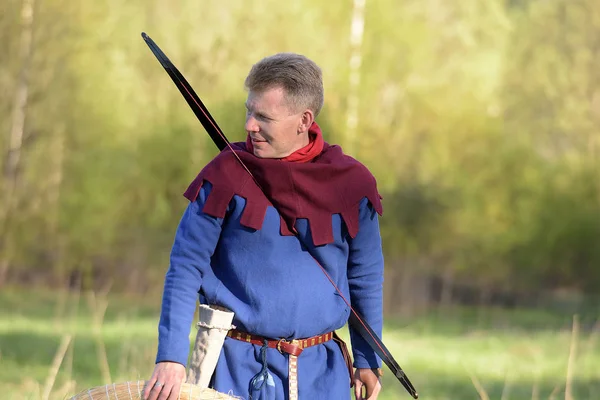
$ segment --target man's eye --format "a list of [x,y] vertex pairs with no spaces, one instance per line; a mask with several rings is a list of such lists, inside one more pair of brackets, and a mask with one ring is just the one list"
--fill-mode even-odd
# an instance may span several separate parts
[[254,116],[255,119],[263,121],[269,121],[270,119],[270,118],[263,114],[259,113],[254,113],[251,111],[247,109],[246,111],[246,115],[247,117],[252,116]]

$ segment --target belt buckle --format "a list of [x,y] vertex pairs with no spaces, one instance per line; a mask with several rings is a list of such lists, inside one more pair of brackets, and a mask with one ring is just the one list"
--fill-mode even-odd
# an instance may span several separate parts
[[281,354],[284,354],[280,347],[282,342],[284,343],[288,343],[288,341],[286,339],[282,338],[280,339],[279,339],[277,343],[276,348]]
[[281,348],[281,343],[296,345],[298,345],[302,350],[301,341],[297,339],[294,339],[290,341],[289,341],[283,338],[280,338],[277,343],[276,348],[281,354],[285,354],[284,353]]

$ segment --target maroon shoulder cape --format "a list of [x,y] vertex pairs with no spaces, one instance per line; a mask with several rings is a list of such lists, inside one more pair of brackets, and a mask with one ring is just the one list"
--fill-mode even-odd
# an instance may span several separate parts
[[304,163],[287,162],[276,159],[261,159],[246,150],[246,143],[232,143],[232,147],[254,176],[260,187],[242,166],[230,149],[226,148],[209,163],[190,184],[184,195],[189,201],[195,201],[204,182],[211,182],[212,188],[202,212],[217,218],[225,217],[227,207],[235,194],[247,200],[240,221],[243,226],[257,230],[261,229],[268,206],[272,205],[277,209],[281,217],[281,235],[293,236],[293,228],[297,219],[304,218],[308,220],[314,245],[322,245],[334,242],[332,227],[332,214],[340,214],[347,227],[349,234],[354,238],[358,232],[359,208],[360,202],[366,197],[380,216],[382,213],[381,197],[378,192],[375,179],[365,166],[351,157],[343,154],[341,147],[325,144],[322,152],[310,162]]

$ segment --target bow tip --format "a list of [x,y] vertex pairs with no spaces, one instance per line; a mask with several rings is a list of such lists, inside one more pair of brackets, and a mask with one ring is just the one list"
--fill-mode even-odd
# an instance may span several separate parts
[[144,32],[142,32],[141,35],[143,39],[147,39],[149,38],[147,34]]

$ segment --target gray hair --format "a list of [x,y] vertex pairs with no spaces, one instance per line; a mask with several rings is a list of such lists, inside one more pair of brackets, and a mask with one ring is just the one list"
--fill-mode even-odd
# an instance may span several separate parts
[[319,113],[324,103],[324,93],[321,69],[315,62],[302,55],[291,53],[279,53],[265,58],[253,65],[245,81],[245,88],[251,91],[260,92],[277,87],[283,88],[290,106],[296,110],[307,108],[313,111],[315,118]]

